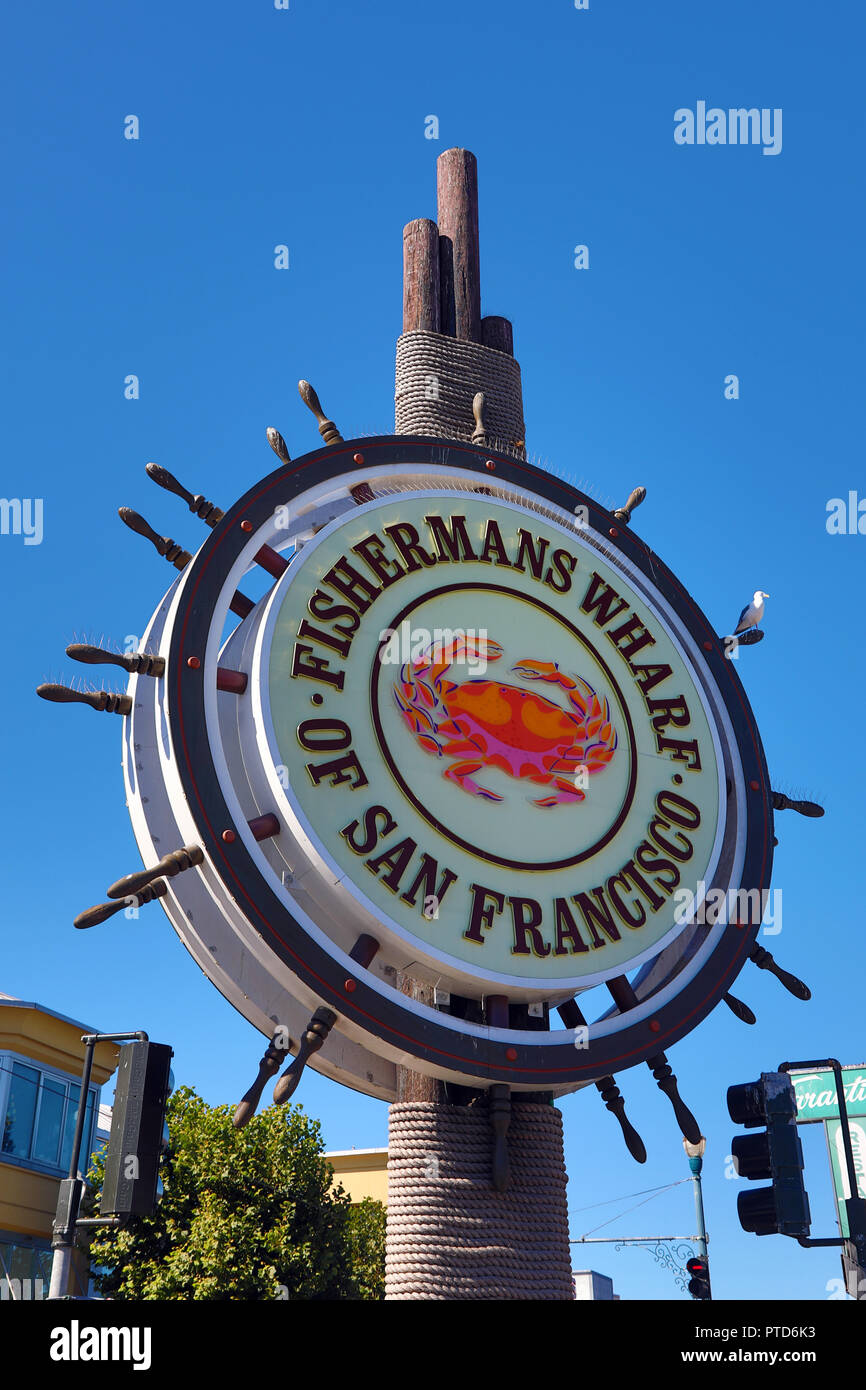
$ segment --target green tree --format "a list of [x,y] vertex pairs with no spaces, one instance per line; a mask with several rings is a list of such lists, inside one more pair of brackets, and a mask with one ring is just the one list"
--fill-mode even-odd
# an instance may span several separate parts
[[[132,1218],[123,1229],[98,1229],[89,1251],[98,1290],[111,1299],[275,1300],[376,1299],[384,1295],[384,1207],[369,1199],[354,1208],[343,1188],[332,1186],[332,1171],[323,1158],[320,1125],[298,1106],[270,1107],[239,1131],[232,1127],[230,1106],[211,1107],[190,1088],[182,1086],[170,1098],[167,1111],[171,1151],[168,1163],[163,1162],[163,1194],[153,1217]],[[87,1207],[97,1209],[103,1178],[103,1162],[98,1158],[90,1175],[93,1188]]]
[[359,1203],[352,1205],[349,1212],[348,1233],[352,1264],[359,1290],[358,1297],[369,1300],[384,1299],[385,1289],[385,1209],[382,1203],[371,1198],[365,1198]]

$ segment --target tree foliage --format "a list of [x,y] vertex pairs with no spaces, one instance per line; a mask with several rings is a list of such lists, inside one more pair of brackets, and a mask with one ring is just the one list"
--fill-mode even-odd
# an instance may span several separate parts
[[[211,1107],[190,1088],[182,1087],[170,1097],[167,1112],[171,1149],[168,1163],[163,1160],[163,1194],[154,1216],[132,1218],[124,1228],[99,1230],[89,1249],[98,1291],[111,1299],[275,1300],[378,1299],[384,1296],[384,1207],[370,1198],[354,1207],[342,1187],[332,1186],[332,1171],[323,1158],[320,1125],[297,1106],[269,1107],[239,1131],[232,1127],[230,1106]],[[90,1175],[93,1189],[88,1206],[97,1207],[103,1179],[103,1162],[98,1158]]]

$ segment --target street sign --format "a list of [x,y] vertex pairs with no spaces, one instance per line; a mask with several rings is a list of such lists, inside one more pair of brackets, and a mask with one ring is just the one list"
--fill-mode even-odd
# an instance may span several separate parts
[[[842,1127],[840,1119],[830,1119],[824,1124],[832,1173],[837,1212],[841,1233],[846,1237],[850,1235],[845,1202],[852,1195],[846,1167]],[[857,1178],[858,1196],[866,1198],[866,1120],[849,1118],[849,1129]]]
[[[790,1073],[797,1100],[797,1124],[812,1123],[839,1119],[835,1080],[831,1070],[813,1070],[808,1072]],[[866,1065],[842,1067],[844,1095],[849,1116],[866,1116]]]

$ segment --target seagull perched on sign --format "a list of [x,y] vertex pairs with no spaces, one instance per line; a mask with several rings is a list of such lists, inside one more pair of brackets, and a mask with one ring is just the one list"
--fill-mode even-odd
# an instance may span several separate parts
[[768,594],[761,591],[756,591],[751,602],[745,606],[739,617],[737,626],[734,630],[734,636],[752,628],[759,627],[764,615],[764,599],[769,598]]

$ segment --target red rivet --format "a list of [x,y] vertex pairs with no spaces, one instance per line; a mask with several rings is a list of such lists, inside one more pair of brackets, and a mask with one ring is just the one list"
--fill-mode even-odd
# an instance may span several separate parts
[[619,533],[618,529],[614,526],[609,529],[609,536],[614,539],[618,537]]
[[227,844],[233,843],[236,839],[236,833],[231,829],[226,829],[222,832],[221,839]]
[[241,530],[247,533],[251,533],[253,529],[253,525],[250,521],[245,519],[240,522],[240,526]]
[[713,649],[713,643],[709,640],[705,640],[703,643],[703,648],[710,653]]
[[660,1022],[656,1019],[654,1019],[649,1022],[649,1026],[650,1030],[657,1034],[661,1028]]
[[486,469],[490,471],[495,471],[496,465],[494,460],[488,459],[485,464]]
[[187,666],[191,669],[196,670],[200,668],[200,659],[194,655],[187,658]]
[[364,454],[359,452],[354,454],[353,459],[355,463],[360,465],[364,463]]
[[513,1047],[506,1048],[506,1059],[511,1062],[517,1061],[518,1056],[518,1051]]
[[344,985],[344,990],[349,993],[354,992],[356,988],[356,981],[350,978],[345,980]]
[[756,780],[750,780],[750,786],[751,790],[756,791],[760,791],[760,783]]

